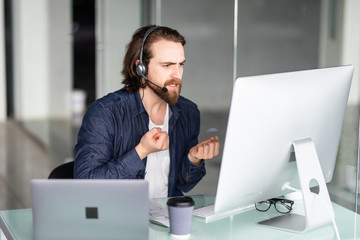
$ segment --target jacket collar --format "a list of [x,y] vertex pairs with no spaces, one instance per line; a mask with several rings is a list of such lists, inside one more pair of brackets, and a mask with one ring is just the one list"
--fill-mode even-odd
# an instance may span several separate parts
[[137,91],[136,93],[129,93],[129,98],[132,100],[130,101],[132,112],[132,116],[134,117],[143,113],[146,113],[146,110],[143,105],[142,102],[140,95]]

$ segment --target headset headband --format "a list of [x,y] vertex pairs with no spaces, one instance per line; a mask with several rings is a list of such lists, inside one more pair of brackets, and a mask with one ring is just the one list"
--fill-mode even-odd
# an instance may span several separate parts
[[151,32],[160,27],[161,26],[155,26],[151,27],[150,29],[148,29],[143,38],[142,44],[140,49],[139,64],[143,65],[142,59],[144,46],[145,44],[145,42],[147,38],[150,34]]

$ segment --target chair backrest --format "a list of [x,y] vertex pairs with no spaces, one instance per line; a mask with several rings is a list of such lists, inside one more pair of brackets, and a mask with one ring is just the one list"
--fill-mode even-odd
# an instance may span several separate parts
[[72,162],[65,163],[53,169],[48,178],[51,179],[74,179],[74,161],[70,161]]

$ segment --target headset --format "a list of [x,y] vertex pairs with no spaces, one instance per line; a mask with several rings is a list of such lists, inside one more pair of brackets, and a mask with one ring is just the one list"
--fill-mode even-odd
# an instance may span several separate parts
[[[160,28],[160,26],[154,26],[150,28],[149,28],[145,34],[143,38],[142,43],[140,50],[139,61],[138,65],[136,67],[136,72],[139,77],[143,78],[155,86],[159,88],[164,92],[166,92],[169,90],[165,87],[161,87],[149,80],[148,80],[146,76],[148,71],[147,67],[143,62],[143,57],[144,45],[147,38],[155,29]],[[143,83],[141,82],[141,87],[145,87]],[[141,79],[139,80],[141,81]]]

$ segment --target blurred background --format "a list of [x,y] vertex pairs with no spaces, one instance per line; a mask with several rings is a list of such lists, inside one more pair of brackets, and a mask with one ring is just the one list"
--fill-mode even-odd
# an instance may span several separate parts
[[[237,77],[353,64],[355,69],[334,177],[328,185],[332,200],[355,212],[358,197],[355,193],[357,164],[359,114],[360,20],[360,0],[191,0],[0,0],[0,182],[0,210],[31,207],[30,178],[47,178],[53,168],[72,159],[77,132],[81,123],[82,115],[90,103],[108,93],[122,88],[121,68],[126,45],[137,28],[149,24],[165,25],[177,29],[186,39],[185,53],[187,61],[184,70],[182,94],[197,103],[201,113],[201,127],[200,140],[217,133],[223,148],[233,83]],[[188,194],[215,193],[221,161],[221,155],[207,163],[207,176]]]

